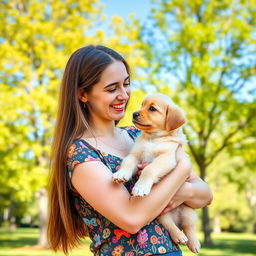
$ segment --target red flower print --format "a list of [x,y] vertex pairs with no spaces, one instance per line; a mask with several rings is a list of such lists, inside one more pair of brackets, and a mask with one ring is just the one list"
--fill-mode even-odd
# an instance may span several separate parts
[[123,230],[119,229],[115,229],[114,232],[114,233],[116,236],[117,240],[118,240],[123,236],[127,237],[128,239],[130,237],[130,233],[127,232]]
[[154,235],[152,236],[151,236],[150,240],[152,244],[157,244],[158,242],[158,238]]
[[161,229],[158,225],[155,225],[155,231],[160,235],[164,234],[163,233]]
[[146,229],[144,229],[140,231],[137,237],[137,242],[138,242],[140,247],[143,248],[145,248],[147,245],[148,235]]
[[71,158],[75,150],[76,146],[77,145],[73,144],[69,147],[68,152],[68,157]]
[[122,255],[123,251],[124,251],[124,247],[122,245],[118,245],[120,246],[115,247],[113,253],[112,251],[112,256],[118,256]]
[[133,245],[135,241],[134,239],[130,239],[127,243],[130,245]]
[[124,255],[127,256],[134,256],[134,252],[130,252],[132,251],[128,252]]

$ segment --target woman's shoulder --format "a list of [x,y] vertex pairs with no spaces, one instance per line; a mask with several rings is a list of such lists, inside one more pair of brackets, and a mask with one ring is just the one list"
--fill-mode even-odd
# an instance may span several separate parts
[[134,126],[123,126],[125,127],[120,127],[121,129],[125,129],[127,131],[129,135],[135,138],[136,138],[141,135],[141,131]]
[[90,147],[88,143],[82,139],[77,139],[73,141],[68,150],[67,159],[67,163],[72,169],[79,163],[91,161],[100,161],[99,157],[96,151],[96,150],[91,147]]

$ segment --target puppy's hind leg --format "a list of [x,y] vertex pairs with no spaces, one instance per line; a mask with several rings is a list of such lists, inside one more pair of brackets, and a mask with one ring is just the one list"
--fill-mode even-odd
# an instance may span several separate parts
[[171,213],[169,212],[159,217],[158,218],[158,219],[163,226],[167,229],[170,234],[171,238],[174,242],[174,243],[179,244],[185,244],[188,242],[188,238],[186,236],[177,226],[174,221]]
[[198,253],[200,249],[200,243],[197,238],[196,235],[196,222],[197,216],[195,210],[194,210],[191,208],[184,205],[181,205],[181,224],[183,231],[186,235],[188,239],[187,247],[194,253]]

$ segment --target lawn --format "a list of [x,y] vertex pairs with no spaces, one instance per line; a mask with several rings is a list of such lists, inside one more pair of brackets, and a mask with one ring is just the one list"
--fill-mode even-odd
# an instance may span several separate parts
[[[56,253],[56,254],[49,250],[41,250],[32,246],[36,244],[38,235],[38,229],[19,228],[14,232],[8,232],[4,229],[0,229],[0,256],[64,256],[64,253]],[[256,256],[256,235],[247,234],[223,233],[221,234],[213,234],[214,246],[210,247],[203,247],[198,255],[202,256],[241,256],[239,255],[248,256]],[[86,239],[82,247],[73,251],[70,255],[73,256],[92,256],[89,249],[90,240]],[[190,253],[185,246],[182,246],[183,254],[185,256],[191,256],[195,254]],[[199,234],[200,241],[202,238],[202,234]]]

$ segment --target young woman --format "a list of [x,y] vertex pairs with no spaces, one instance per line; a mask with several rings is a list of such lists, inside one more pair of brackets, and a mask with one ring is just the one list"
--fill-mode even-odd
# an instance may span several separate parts
[[[76,245],[84,236],[88,236],[92,239],[91,250],[94,255],[144,255],[182,255],[178,246],[172,242],[171,238],[163,226],[158,223],[156,219],[160,214],[172,209],[183,202],[194,208],[202,207],[210,203],[212,197],[209,187],[191,169],[191,163],[181,147],[177,151],[178,164],[175,169],[154,186],[148,196],[140,198],[131,196],[130,193],[136,177],[124,184],[117,184],[112,181],[112,174],[117,171],[123,158],[127,155],[139,133],[135,127],[118,127],[117,123],[124,115],[130,95],[130,72],[129,67],[123,57],[113,50],[103,46],[86,46],[73,53],[68,62],[64,73],[60,92],[59,105],[55,134],[52,149],[52,173],[50,183],[50,210],[48,228],[49,243],[53,250],[62,250],[66,253]],[[142,163],[138,168],[144,168]]]

